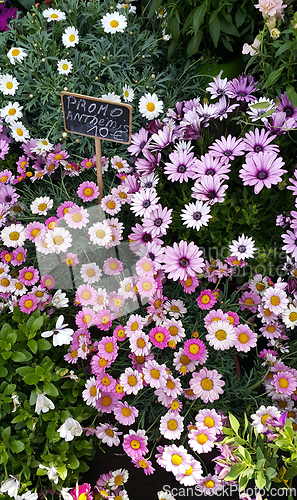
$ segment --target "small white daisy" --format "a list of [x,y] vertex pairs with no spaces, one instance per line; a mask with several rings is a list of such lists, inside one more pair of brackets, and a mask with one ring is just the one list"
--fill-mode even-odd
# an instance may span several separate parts
[[15,122],[11,122],[11,134],[14,139],[18,142],[25,142],[30,139],[30,135],[28,129],[19,121]]
[[0,110],[0,114],[1,118],[4,118],[7,123],[11,123],[16,121],[22,117],[23,116],[22,112],[23,106],[22,106],[17,102],[11,103],[13,102],[9,102],[5,107]]
[[7,56],[12,64],[15,65],[15,61],[22,62],[22,61],[26,56],[27,58],[27,53],[21,48],[12,47],[7,54]]
[[49,22],[54,20],[55,21],[65,20],[66,18],[66,17],[65,13],[58,9],[54,9],[50,8],[43,11],[43,15]]
[[241,260],[245,260],[245,259],[253,257],[253,255],[256,249],[254,240],[242,234],[238,239],[236,242],[236,240],[232,240],[232,244],[229,245],[229,250],[231,254]]
[[52,230],[47,231],[45,235],[44,240],[51,252],[58,254],[67,250],[72,244],[72,236],[68,230],[61,227],[56,227]]
[[51,151],[53,147],[53,144],[49,142],[46,138],[42,139],[37,139],[36,142],[36,147],[31,150],[32,152],[41,153]]
[[66,59],[63,59],[57,62],[57,66],[59,74],[61,74],[68,75],[72,70],[73,66],[72,62],[71,62]]
[[123,88],[123,97],[125,102],[132,102],[134,98],[135,93],[134,91],[129,85],[125,84]]
[[39,197],[35,199],[32,203],[30,207],[32,213],[35,214],[43,215],[47,215],[47,211],[51,209],[53,206],[53,200],[46,196],[44,197]]
[[158,117],[161,112],[162,114],[163,110],[163,101],[159,101],[157,96],[155,93],[151,95],[152,94],[148,93],[144,95],[146,96],[142,96],[139,101],[139,111],[143,117],[147,118],[148,120],[152,120]]
[[120,96],[117,95],[113,92],[109,92],[108,94],[104,94],[100,97],[103,99],[108,101],[117,102],[121,102]]
[[12,75],[6,74],[0,76],[0,91],[5,95],[15,95],[16,90],[18,89],[19,83]]
[[63,44],[66,48],[73,47],[79,42],[79,38],[78,31],[76,28],[72,27],[67,27],[69,28],[66,28],[62,36],[62,42]]
[[91,242],[96,245],[103,246],[104,246],[109,243],[112,239],[112,231],[107,222],[105,221],[103,222],[98,222],[92,225],[88,230]]
[[16,248],[22,246],[25,241],[25,235],[24,226],[21,224],[12,224],[9,226],[4,228],[1,232],[1,237],[2,241],[5,246],[10,247]]
[[294,329],[297,324],[297,307],[293,304],[289,304],[287,308],[282,314],[282,320],[286,327],[292,329]]
[[83,264],[81,267],[80,274],[83,280],[88,284],[92,284],[100,280],[101,276],[102,276],[102,272],[97,264],[93,262],[94,263]]
[[127,25],[127,21],[125,16],[122,15],[115,11],[115,12],[112,13],[108,13],[102,18],[101,23],[105,33],[109,33],[124,32],[125,29]]

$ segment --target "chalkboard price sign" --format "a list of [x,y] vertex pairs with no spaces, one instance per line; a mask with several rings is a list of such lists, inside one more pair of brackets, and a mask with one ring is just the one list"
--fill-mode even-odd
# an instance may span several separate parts
[[64,129],[68,132],[100,139],[128,144],[131,142],[131,131],[132,109],[130,105],[101,99],[93,97],[65,92],[61,92],[62,107],[64,120]]

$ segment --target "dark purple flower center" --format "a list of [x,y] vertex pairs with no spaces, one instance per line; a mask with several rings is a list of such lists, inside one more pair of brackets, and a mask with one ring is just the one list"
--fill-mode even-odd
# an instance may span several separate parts
[[181,267],[187,267],[189,265],[189,261],[185,258],[181,258],[179,262]]
[[286,264],[286,266],[285,266],[287,270],[291,270],[293,268],[292,264],[288,264],[290,263]]
[[263,151],[263,150],[262,146],[258,145],[254,147],[254,151],[258,153],[259,152]]
[[238,96],[243,97],[247,96],[246,95],[246,92],[242,91],[240,91],[239,93],[238,91]]
[[285,112],[286,116],[290,116],[294,113],[293,112],[292,108],[288,107],[284,109],[284,114]]
[[149,252],[148,255],[148,256],[153,262],[155,259],[155,255],[153,253]]
[[225,156],[231,156],[232,155],[232,151],[231,150],[227,150],[224,152]]
[[295,241],[295,245],[297,246],[297,238]]
[[210,191],[205,195],[209,198],[207,199],[214,199],[216,196],[216,192],[214,191]]
[[141,150],[143,149],[146,144],[146,142],[144,141],[139,145],[141,146],[139,146]]
[[145,183],[144,187],[147,188],[151,188],[152,186],[152,182],[148,182],[146,183]]
[[257,178],[261,180],[266,179],[268,175],[266,171],[261,171],[257,174]]
[[246,246],[242,245],[241,244],[238,248],[238,250],[240,253],[244,253],[246,250]]
[[214,176],[215,174],[215,170],[213,169],[210,169],[206,170],[205,174],[208,175]]
[[196,220],[200,220],[202,216],[200,212],[195,212],[193,215],[193,219]]
[[150,242],[152,240],[152,236],[149,234],[144,234],[143,239],[144,242]]
[[5,197],[5,201],[8,203],[9,202],[11,202],[12,198],[12,197],[8,195],[8,196]]
[[219,95],[223,95],[224,94],[224,90],[222,89],[217,89],[217,94]]
[[144,200],[142,204],[142,205],[144,208],[148,208],[150,205],[150,201],[148,200]]
[[162,222],[162,219],[161,218],[157,218],[154,222],[154,225],[158,227],[161,226]]
[[183,165],[179,165],[177,169],[177,172],[182,173],[184,173],[186,171],[186,167]]

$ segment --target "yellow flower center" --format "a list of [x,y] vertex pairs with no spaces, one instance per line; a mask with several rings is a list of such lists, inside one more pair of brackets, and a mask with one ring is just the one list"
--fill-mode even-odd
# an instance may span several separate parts
[[128,377],[128,384],[131,386],[135,386],[137,383],[137,378],[133,375],[132,375]]
[[58,18],[58,15],[56,13],[52,13],[50,16],[51,18],[56,19]]
[[189,277],[185,280],[184,285],[187,287],[191,287],[191,286],[193,282],[193,280]]
[[1,285],[4,287],[8,287],[10,283],[10,281],[5,278],[4,277],[1,281]]
[[204,419],[204,424],[209,428],[213,427],[215,424],[214,419],[212,417],[208,416]]
[[102,239],[106,236],[106,233],[102,230],[98,230],[96,233],[97,238]]
[[8,89],[12,89],[13,87],[13,83],[11,82],[7,82],[6,85],[7,90]]
[[24,160],[21,164],[21,168],[24,169],[27,164],[26,160],[25,162]]
[[196,438],[197,442],[202,445],[206,443],[208,440],[208,438],[206,434],[202,433],[201,433],[196,436]]
[[147,103],[146,107],[149,112],[153,112],[155,110],[155,106],[154,103],[150,102],[148,103]]
[[83,323],[87,324],[92,320],[92,316],[88,314],[84,315],[83,319]]
[[277,296],[275,296],[273,295],[270,300],[271,304],[274,306],[275,306],[279,305],[280,301],[279,297]]
[[138,462],[139,466],[144,469],[148,467],[148,463],[144,460],[141,460],[141,458]]
[[103,406],[106,407],[107,407],[112,403],[112,399],[108,396],[104,396],[101,401]]
[[181,456],[176,454],[173,454],[171,460],[173,464],[178,466],[179,465],[183,462],[181,461],[183,461]]
[[23,136],[23,130],[21,128],[17,128],[16,131],[17,135],[19,136]]
[[97,393],[97,388],[96,386],[92,386],[90,390],[90,393],[92,397],[95,397]]
[[16,111],[16,109],[14,108],[10,108],[8,112],[9,115],[11,116],[15,115]]
[[291,322],[295,322],[297,319],[297,313],[295,312],[291,312],[289,316],[289,318]]
[[136,331],[137,330],[139,325],[138,324],[137,322],[133,322],[131,325],[131,327],[130,327],[132,331]]
[[160,377],[160,371],[156,369],[152,369],[150,373],[151,377],[154,379],[159,379]]
[[11,232],[9,236],[10,240],[15,241],[17,241],[19,239],[20,235],[17,231],[12,231],[14,232]]
[[116,205],[114,201],[110,200],[107,202],[107,207],[110,209],[114,209]]
[[46,287],[50,287],[53,283],[51,279],[49,278],[47,278],[44,283],[45,283]]
[[43,211],[47,209],[47,205],[46,203],[42,203],[38,205],[38,209],[41,211]]
[[119,268],[119,264],[118,266],[117,262],[110,262],[110,263],[109,265],[112,270],[117,270]]
[[166,386],[167,388],[171,390],[173,390],[174,389],[176,385],[173,381],[169,379],[168,381],[167,379]]
[[280,378],[278,382],[280,387],[284,389],[288,387],[289,385],[289,383],[287,379],[285,378]]
[[114,351],[114,346],[112,342],[108,342],[105,344],[105,348],[106,352],[111,353]]
[[182,355],[180,359],[180,362],[184,365],[188,365],[190,362],[190,360],[188,356],[186,355]]
[[225,340],[227,336],[226,332],[223,330],[218,330],[215,335],[218,340],[221,341]]
[[172,419],[168,421],[167,426],[169,430],[174,431],[178,426],[177,421],[173,419]]
[[207,391],[212,389],[213,387],[213,381],[207,378],[203,378],[201,382],[201,386],[204,390],[208,390]]
[[204,304],[208,304],[210,301],[210,297],[207,295],[203,295],[201,299],[201,302]]
[[12,56],[15,57],[19,55],[20,54],[20,50],[16,48],[12,50]]
[[122,414],[124,417],[128,417],[131,415],[131,411],[132,412],[130,408],[124,407],[122,409]]
[[89,300],[91,298],[91,294],[89,290],[84,290],[81,295],[84,300]]
[[240,333],[238,337],[238,341],[243,344],[247,343],[249,341],[249,337],[246,333],[242,332],[243,333]]
[[67,66],[69,65],[65,63],[62,65],[62,69],[65,71],[67,71],[69,66]]
[[113,28],[117,28],[119,26],[119,22],[117,20],[113,20],[110,22],[110,26]]
[[152,286],[152,285],[149,281],[145,281],[147,282],[144,282],[142,286],[145,291],[147,291],[151,290]]
[[104,386],[109,386],[111,382],[109,378],[105,376],[105,377],[102,378],[101,381]]
[[190,353],[192,354],[196,354],[198,353],[200,348],[199,347],[199,346],[195,344],[191,344],[189,348]]
[[91,187],[88,187],[84,189],[83,192],[84,196],[89,197],[91,197],[93,195],[94,191]]
[[93,277],[95,276],[95,272],[94,269],[88,269],[86,272],[87,276],[89,277]]
[[59,236],[55,236],[53,240],[53,242],[57,245],[62,245],[64,241],[64,238],[62,236],[58,235]]
[[105,430],[105,432],[109,437],[113,437],[114,436],[114,432],[112,430],[108,428],[108,429]]
[[208,480],[204,482],[205,487],[209,489],[214,487],[215,484],[212,480]]
[[32,272],[28,271],[24,274],[25,281],[26,280],[28,280],[29,281],[33,279],[34,275]]
[[173,336],[173,337],[177,335],[178,333],[178,328],[175,326],[170,326],[168,330],[169,330],[171,336]]
[[69,37],[69,41],[72,42],[75,40],[75,35],[73,34],[72,33]]
[[24,305],[26,309],[30,309],[33,305],[34,304],[32,300],[30,299],[26,300],[26,302],[25,300]]
[[252,298],[249,298],[245,299],[245,304],[249,307],[253,305],[254,305],[254,300]]
[[137,341],[137,346],[140,348],[144,348],[146,344],[146,343],[143,338],[139,338]]
[[131,447],[136,450],[140,448],[140,446],[141,446],[139,441],[137,440],[132,440],[131,443]]
[[185,471],[185,475],[188,476],[192,474],[193,473],[193,469],[191,465],[190,468]]
[[258,283],[256,284],[256,288],[258,291],[262,291],[265,287],[266,286],[262,283]]
[[110,319],[110,317],[106,315],[103,315],[101,321],[103,325],[105,325],[109,323]]
[[121,338],[125,337],[125,331],[123,329],[119,329],[121,330],[118,330],[117,335],[120,339]]
[[261,422],[264,426],[265,424],[267,419],[271,417],[271,415],[267,414],[266,414],[262,416],[261,418]]

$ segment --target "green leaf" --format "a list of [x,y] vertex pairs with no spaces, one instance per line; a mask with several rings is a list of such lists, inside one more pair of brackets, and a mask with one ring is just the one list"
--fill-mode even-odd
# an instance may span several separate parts
[[67,476],[67,468],[64,464],[58,467],[57,468],[58,473],[63,480],[65,480]]
[[12,360],[16,362],[23,362],[28,361],[32,359],[32,355],[27,351],[14,351],[11,356]]
[[223,431],[225,435],[234,436],[234,432],[231,428],[227,427],[223,427]]
[[294,107],[297,107],[297,94],[295,90],[292,85],[290,85],[290,84],[286,86],[286,91],[288,99],[291,101]]
[[[269,466],[266,470],[266,476],[270,479],[274,478],[276,475],[276,470],[274,468],[270,467]],[[296,468],[296,472],[297,474],[297,470]],[[285,479],[287,479],[286,477]]]
[[246,466],[242,464],[237,464],[239,465],[234,466],[224,479],[224,481],[229,481],[237,479],[237,478],[242,471],[246,468]]
[[200,27],[203,22],[205,14],[206,14],[207,7],[206,2],[204,2],[196,9],[195,9],[193,17],[193,25],[194,33],[197,34]]
[[32,340],[29,340],[27,344],[30,350],[35,354],[37,353],[38,349],[38,344],[34,339],[30,339]]
[[173,18],[170,24],[170,33],[171,33],[174,40],[177,41],[178,41],[180,34],[180,25],[177,19],[175,18]]
[[22,414],[20,414],[16,416],[11,422],[12,423],[17,423],[22,422],[25,418],[26,417]]
[[24,6],[22,7],[25,7],[25,9],[30,10],[35,3],[35,0],[19,0],[20,4]]
[[7,396],[9,395],[15,390],[16,386],[15,384],[8,384],[5,388],[3,392],[3,396]]
[[36,318],[33,323],[31,327],[31,331],[34,333],[41,329],[43,325],[44,321],[44,319],[41,315],[40,317]]
[[48,425],[46,432],[46,435],[50,442],[51,442],[55,433],[56,426],[56,422],[55,421],[51,421]]
[[230,424],[232,428],[235,432],[237,435],[240,426],[239,422],[230,412],[229,414],[229,418]]
[[279,56],[281,54],[287,50],[290,50],[294,42],[290,41],[282,44],[281,45],[278,50],[277,50],[275,54],[275,58]]
[[10,444],[10,448],[13,453],[19,453],[25,449],[25,445],[22,441],[18,440],[12,440]]
[[220,35],[220,23],[217,17],[213,17],[213,19],[209,24],[209,29],[211,37],[215,46],[216,47],[217,47]]
[[17,373],[23,377],[26,375],[30,374],[34,372],[34,369],[32,367],[28,366],[23,366],[25,367],[20,367],[15,370],[16,372]]
[[8,334],[13,330],[11,326],[7,323],[5,323],[2,328],[0,334],[1,339],[5,340]]
[[296,475],[297,477],[297,467],[291,467],[288,469],[287,470],[284,476],[285,481],[286,480],[289,480],[295,477]]
[[192,56],[192,55],[197,53],[199,49],[200,44],[202,39],[202,32],[198,32],[200,33],[194,35],[191,39],[187,47],[187,53],[188,57]]
[[0,377],[6,377],[8,373],[8,371],[4,366],[0,365]]
[[269,102],[261,102],[254,104],[250,104],[249,107],[255,109],[265,109],[271,105],[271,103]]
[[52,345],[48,340],[42,338],[37,340],[38,348],[41,351],[45,351],[51,349]]
[[9,441],[9,437],[11,433],[11,427],[9,426],[5,428],[4,428],[1,433],[1,436],[4,442],[8,442]]
[[239,28],[244,22],[246,18],[246,13],[239,9],[236,13],[235,16],[235,23],[237,28]]
[[55,397],[59,395],[59,391],[58,390],[55,386],[55,385],[49,382],[44,382],[43,386],[43,390],[45,391],[47,395]]
[[266,483],[266,480],[262,472],[258,471],[256,475],[255,482],[258,489],[260,489],[264,487]]
[[76,469],[78,468],[80,464],[79,460],[74,456],[70,456],[72,457],[68,457],[68,459],[67,466],[72,469]]
[[239,35],[239,33],[237,29],[234,25],[235,24],[230,23],[224,18],[220,16],[219,21],[221,31],[228,34],[238,37]]
[[29,385],[35,385],[40,381],[39,377],[38,377],[33,373],[31,374],[25,375],[23,378],[24,382]]
[[284,63],[281,67],[276,70],[272,71],[265,82],[263,86],[263,88],[271,87],[272,85],[276,83],[279,78],[284,70],[285,66]]

